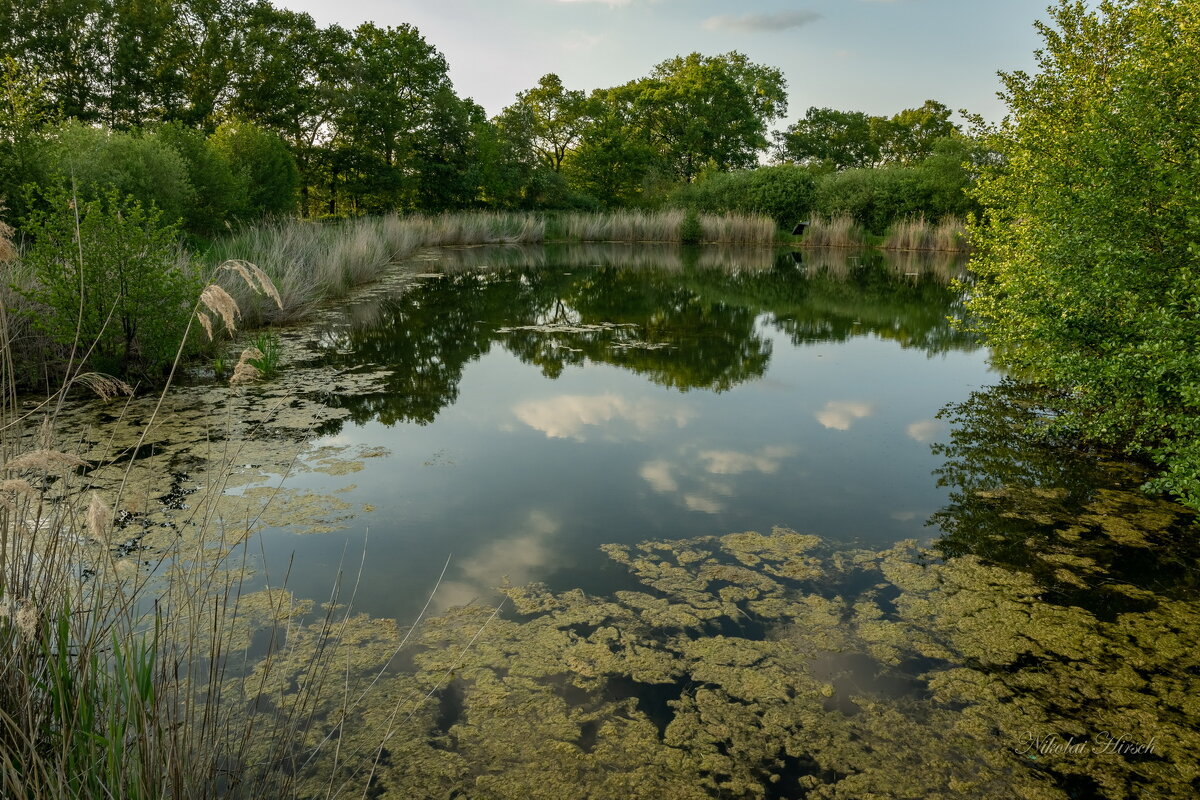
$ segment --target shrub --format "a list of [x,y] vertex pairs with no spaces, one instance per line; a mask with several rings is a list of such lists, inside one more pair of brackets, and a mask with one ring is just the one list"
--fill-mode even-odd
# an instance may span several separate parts
[[236,121],[222,124],[210,138],[212,149],[230,164],[240,199],[235,209],[242,215],[251,218],[283,214],[293,211],[296,207],[299,184],[299,172],[294,158],[284,142],[276,135],[250,122]]
[[36,315],[33,323],[55,342],[68,347],[90,347],[89,361],[101,371],[127,375],[134,372],[155,373],[170,363],[177,349],[179,335],[186,325],[189,300],[198,289],[178,266],[177,226],[162,222],[162,213],[111,189],[103,199],[77,203],[63,188],[46,193],[43,210],[33,212],[25,229],[34,241],[24,258],[37,280],[30,297],[45,306],[48,313]]
[[677,191],[673,199],[676,204],[705,213],[718,214],[733,212],[750,215],[765,215],[771,217],[778,225],[789,228],[809,215],[813,203],[816,183],[812,172],[806,168],[794,165],[779,165],[742,171],[715,173]]
[[183,218],[195,192],[188,180],[188,168],[183,158],[167,144],[152,137],[92,127],[76,122],[68,122],[52,131],[47,148],[49,169],[69,184],[73,183],[78,199],[83,202],[102,201],[114,192],[121,197],[132,197],[145,207],[155,207],[166,221],[174,223]]
[[201,131],[187,127],[177,121],[160,126],[153,132],[153,139],[164,144],[180,156],[185,166],[188,181],[193,190],[183,212],[184,226],[189,232],[200,235],[211,235],[220,229],[240,203],[239,187],[229,163],[212,145]]
[[1044,27],[1045,48],[1038,53],[1039,72],[1003,75],[1011,113],[992,135],[992,145],[1006,159],[984,170],[977,193],[987,215],[971,232],[981,255],[972,264],[980,279],[972,292],[971,311],[994,347],[999,362],[1021,377],[1045,384],[1063,396],[1058,424],[1071,432],[1154,459],[1167,470],[1155,486],[1178,494],[1191,506],[1200,509],[1200,351],[1198,245],[1200,241],[1200,158],[1196,158],[1200,113],[1200,4],[1143,0],[1135,3],[1061,3],[1051,11],[1054,28]]
[[701,242],[704,232],[699,215],[694,210],[690,210],[683,219],[680,224],[679,233],[679,240],[684,244],[697,244]]

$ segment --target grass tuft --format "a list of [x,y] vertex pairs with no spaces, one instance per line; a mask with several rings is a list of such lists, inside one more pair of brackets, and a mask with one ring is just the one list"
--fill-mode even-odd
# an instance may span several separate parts
[[865,232],[861,226],[856,223],[853,217],[847,214],[843,214],[828,219],[820,215],[813,216],[801,242],[806,247],[827,248],[864,247],[867,243]]

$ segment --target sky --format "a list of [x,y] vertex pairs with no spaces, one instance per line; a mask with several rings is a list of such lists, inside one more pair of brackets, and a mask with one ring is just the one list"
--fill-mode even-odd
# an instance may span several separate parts
[[1004,114],[997,71],[1034,70],[1034,50],[1041,44],[1032,22],[1046,17],[1047,0],[747,0],[735,3],[712,0],[436,0],[275,0],[275,4],[311,14],[321,26],[335,23],[351,28],[367,20],[381,26],[414,25],[448,60],[456,92],[481,104],[491,117],[513,102],[516,93],[534,86],[543,74],[557,72],[568,88],[585,90],[613,86],[647,75],[658,62],[692,52],[714,55],[737,49],[755,62],[781,68],[789,88],[789,110],[773,127],[782,128],[800,118],[811,105],[888,116],[931,99],[998,121]]

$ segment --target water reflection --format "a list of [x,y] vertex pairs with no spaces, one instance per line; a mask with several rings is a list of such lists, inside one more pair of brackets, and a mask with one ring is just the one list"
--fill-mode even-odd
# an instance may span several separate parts
[[[659,249],[632,268],[562,262],[526,263],[521,252],[474,250],[469,258],[492,260],[488,271],[457,265],[327,332],[320,355],[348,369],[391,370],[385,391],[340,400],[362,424],[344,428],[344,444],[387,444],[393,456],[354,475],[391,528],[377,534],[370,561],[387,566],[382,588],[363,592],[371,617],[349,618],[340,632],[353,647],[328,657],[351,696],[363,685],[376,686],[387,701],[346,707],[339,692],[318,707],[296,746],[305,753],[333,729],[342,747],[315,755],[296,776],[315,795],[345,779],[355,795],[530,797],[1035,797],[1053,800],[1195,797],[1200,650],[1196,516],[1133,490],[1141,473],[1049,435],[1037,397],[1008,382],[966,395],[990,378],[973,342],[946,324],[960,302],[935,266],[910,276],[873,255],[836,263],[817,253],[739,269],[703,268],[686,252]],[[446,607],[485,597],[507,578],[510,609],[498,618],[482,602],[447,611],[418,631],[409,669],[381,671],[402,635],[388,617],[412,618],[400,597],[426,589],[450,547],[458,554],[438,600]],[[284,708],[289,687],[304,686],[318,639],[300,630],[277,660],[279,680],[231,685],[228,697]],[[453,470],[432,471],[430,453],[456,453]],[[1097,750],[1123,736],[1141,752]],[[1064,741],[1087,742],[1085,751],[1055,751]],[[296,576],[313,560],[311,548],[296,559]],[[897,540],[935,536],[929,548]]]
[[1110,592],[1108,584],[1117,579],[1173,597],[1195,597],[1200,584],[1196,565],[1200,559],[1200,538],[1195,515],[1180,506],[1142,493],[1136,488],[1150,476],[1144,466],[1103,458],[1050,428],[1041,397],[1030,388],[1008,381],[973,393],[967,401],[949,406],[941,416],[951,427],[949,441],[933,446],[945,462],[934,472],[940,484],[951,489],[948,503],[929,520],[945,534],[936,541],[937,550],[948,556],[974,556],[1034,575],[1051,589],[1046,596],[1057,602],[1081,605],[1107,617],[1129,607],[1130,595]]
[[[927,267],[912,271],[915,262],[867,251],[857,256],[805,253],[799,266],[790,253],[766,249],[593,246],[564,248],[487,247],[448,250],[419,283],[401,295],[349,308],[345,319],[328,327],[321,337],[321,354],[327,363],[356,370],[368,365],[389,370],[384,392],[334,401],[352,411],[352,421],[429,422],[456,399],[464,368],[498,345],[551,378],[588,363],[609,364],[640,374],[656,384],[681,390],[724,391],[766,375],[773,347],[762,326],[785,333],[797,345],[875,336],[932,354],[973,348],[972,338],[947,324],[947,318],[961,313],[961,298],[946,285],[958,262],[921,262]],[[860,407],[831,408],[825,416],[835,428],[861,417]]]
[[608,439],[623,438],[622,434],[631,428],[634,436],[647,433],[663,425],[672,425],[682,429],[695,415],[686,405],[675,403],[663,403],[652,398],[633,400],[611,393],[590,396],[560,395],[544,399],[524,401],[514,407],[513,412],[520,421],[550,438],[568,438],[582,442],[588,438],[586,431],[595,430]]

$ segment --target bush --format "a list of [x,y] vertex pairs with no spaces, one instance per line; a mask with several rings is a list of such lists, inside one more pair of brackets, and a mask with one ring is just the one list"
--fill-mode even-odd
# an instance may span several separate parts
[[923,217],[934,223],[948,216],[966,217],[979,206],[966,194],[970,184],[970,174],[964,165],[980,157],[967,139],[942,139],[935,145],[934,154],[919,165],[852,169],[824,174],[817,181],[814,206],[816,212],[828,217],[848,215],[874,235],[883,235],[895,223],[910,218]]
[[714,214],[734,213],[770,216],[779,226],[789,228],[808,216],[812,208],[816,183],[812,172],[806,168],[794,165],[780,165],[741,171],[715,173],[677,191],[673,203],[700,212]]
[[236,182],[239,201],[235,207],[240,215],[253,219],[269,215],[281,215],[295,211],[299,186],[299,173],[295,160],[285,143],[276,135],[250,122],[238,121],[223,123],[210,138],[211,148],[229,164]]
[[60,126],[50,134],[47,160],[51,170],[69,185],[73,182],[78,200],[85,202],[105,200],[114,192],[121,197],[132,197],[144,206],[156,208],[165,220],[173,224],[183,218],[194,197],[194,191],[188,180],[188,168],[183,158],[164,142],[152,137],[91,127],[75,121]]
[[77,204],[66,190],[50,191],[44,199],[45,209],[32,213],[25,230],[34,240],[24,259],[37,281],[28,294],[48,310],[33,319],[35,326],[59,344],[90,353],[90,362],[97,370],[122,375],[159,373],[172,361],[187,321],[191,299],[198,293],[198,285],[184,275],[178,265],[177,226],[163,223],[161,212],[111,190],[104,198]]
[[1061,424],[1086,437],[1155,459],[1167,470],[1155,486],[1175,492],[1193,507],[1200,507],[1200,335],[1196,314],[1200,304],[1200,207],[1197,132],[1200,128],[1200,4],[1155,0],[1135,2],[1103,4],[1094,12],[1086,4],[1062,2],[1051,14],[1058,30],[1044,28],[1046,47],[1038,53],[1039,72],[1004,75],[1011,113],[992,137],[992,146],[1006,158],[983,173],[978,193],[987,215],[973,233],[981,254],[971,265],[980,277],[970,306],[1002,364],[1020,376],[1046,385],[1063,396]]
[[180,156],[185,166],[188,180],[193,191],[183,213],[184,227],[191,233],[207,237],[219,231],[241,201],[238,184],[229,163],[210,143],[201,131],[173,122],[158,127],[153,134],[153,139],[164,144]]

